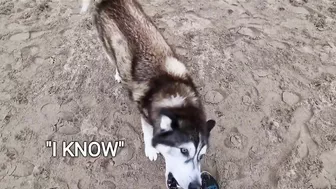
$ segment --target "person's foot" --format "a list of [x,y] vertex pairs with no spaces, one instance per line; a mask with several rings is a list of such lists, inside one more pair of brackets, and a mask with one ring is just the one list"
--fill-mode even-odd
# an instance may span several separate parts
[[209,172],[203,171],[201,175],[202,181],[202,189],[219,189],[219,186],[216,180],[215,179]]

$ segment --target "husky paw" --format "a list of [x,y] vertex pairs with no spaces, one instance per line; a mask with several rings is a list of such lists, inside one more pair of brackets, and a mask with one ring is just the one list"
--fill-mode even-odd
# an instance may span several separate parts
[[117,70],[116,73],[114,76],[115,80],[119,83],[121,83],[122,80]]
[[146,146],[145,149],[145,153],[146,157],[147,157],[152,161],[156,161],[158,155],[157,154],[159,153],[154,147],[150,146]]

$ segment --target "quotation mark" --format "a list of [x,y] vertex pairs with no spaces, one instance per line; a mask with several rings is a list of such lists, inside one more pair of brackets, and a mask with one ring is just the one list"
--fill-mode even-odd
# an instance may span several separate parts
[[122,141],[118,141],[118,144],[120,148],[123,148],[125,145],[125,141],[121,140]]
[[46,141],[46,147],[48,148],[52,148],[52,156],[55,157],[56,155],[57,143],[54,141]]
[[[115,157],[118,150],[118,148],[124,148],[125,146],[125,141],[123,140],[118,140],[120,141],[112,142],[85,142],[79,143],[81,142],[73,141],[68,143],[64,141],[63,141],[61,146],[62,154],[63,157],[67,156],[74,157],[84,156],[85,157],[89,156],[92,157],[96,157],[100,155],[102,155],[105,157],[111,155]],[[46,141],[46,147],[48,148],[52,148],[52,155],[54,158],[57,154],[57,143],[54,141],[47,140],[49,141]]]
[[51,147],[52,145],[52,141],[46,141],[46,147]]

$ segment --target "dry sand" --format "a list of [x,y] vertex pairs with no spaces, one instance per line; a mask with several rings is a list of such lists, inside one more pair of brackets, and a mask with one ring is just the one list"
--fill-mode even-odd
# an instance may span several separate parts
[[[209,117],[217,120],[218,124],[212,133],[211,144],[204,168],[212,172],[218,179],[222,188],[234,189],[251,188],[332,188],[336,188],[336,23],[336,0],[184,0],[140,0],[145,10],[154,21],[170,44],[172,44],[193,75],[202,94]],[[109,63],[103,52],[89,13],[79,16],[81,1],[51,0],[0,0],[0,120],[0,189],[7,189],[78,189],[137,189],[142,188],[165,189],[164,162],[162,156],[154,163],[145,157],[139,115],[122,87],[114,81],[114,66]],[[126,144],[116,157],[51,157],[51,149],[45,146],[45,140],[62,141],[106,141],[125,140]]]

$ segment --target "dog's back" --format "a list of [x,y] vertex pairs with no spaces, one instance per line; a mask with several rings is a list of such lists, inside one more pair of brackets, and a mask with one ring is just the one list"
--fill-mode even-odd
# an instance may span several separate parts
[[143,12],[141,7],[135,0],[104,0],[96,5],[96,12],[94,18],[100,38],[104,45],[109,57],[115,61],[122,79],[128,82],[133,81],[145,81],[158,74],[160,70],[165,69],[164,65],[166,57],[174,55],[171,49],[157,29],[147,16]]

